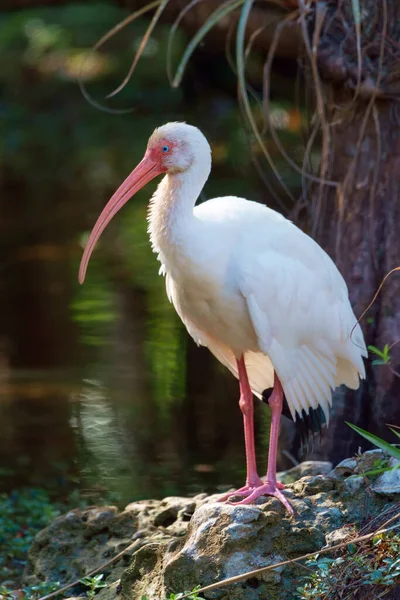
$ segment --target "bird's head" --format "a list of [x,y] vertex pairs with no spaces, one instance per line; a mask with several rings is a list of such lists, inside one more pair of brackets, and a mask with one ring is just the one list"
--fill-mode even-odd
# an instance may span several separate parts
[[156,129],[150,137],[145,154],[142,160],[121,185],[113,195],[103,210],[93,228],[86,245],[79,269],[79,282],[83,283],[90,257],[96,243],[104,230],[113,217],[128,200],[147,183],[157,176],[164,173],[174,174],[185,173],[196,163],[210,165],[210,147],[206,139],[199,129],[185,123],[173,122]]
[[148,143],[145,157],[147,156],[157,165],[161,172],[175,173],[187,171],[197,159],[199,161],[204,154],[210,156],[210,147],[206,139],[199,129],[185,123],[173,122],[156,129],[151,136]]

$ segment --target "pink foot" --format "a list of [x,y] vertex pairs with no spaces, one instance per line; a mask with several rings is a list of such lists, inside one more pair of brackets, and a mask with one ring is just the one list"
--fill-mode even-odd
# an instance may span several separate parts
[[[265,486],[264,482],[258,477],[258,481],[251,484],[247,484],[244,486],[234,491],[229,492],[225,494],[225,495],[218,499],[218,502],[223,502],[227,501],[230,497],[239,495],[247,497],[259,488]],[[286,489],[285,485],[277,481],[275,486],[280,490]]]
[[275,484],[271,483],[267,483],[255,486],[245,486],[236,491],[228,493],[218,500],[219,502],[223,502],[227,500],[231,497],[237,495],[244,496],[243,500],[236,502],[229,502],[230,505],[244,505],[253,503],[258,498],[265,495],[272,496],[278,499],[285,507],[292,516],[294,511],[290,503],[280,490],[284,489],[284,485],[278,482]]
[[263,483],[260,478],[260,482],[254,485],[246,485],[242,487],[237,490],[228,492],[225,495],[218,499],[218,502],[226,502],[230,497],[235,496],[242,496],[246,497],[251,494],[254,490],[263,485]]

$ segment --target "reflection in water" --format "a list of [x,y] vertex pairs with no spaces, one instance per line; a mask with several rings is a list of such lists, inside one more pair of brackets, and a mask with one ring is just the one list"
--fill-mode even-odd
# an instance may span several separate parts
[[[244,475],[244,449],[241,414],[238,407],[238,385],[231,375],[203,348],[197,348],[187,334],[166,297],[163,278],[157,275],[158,266],[149,246],[146,230],[145,205],[140,202],[126,210],[119,229],[111,227],[98,254],[91,263],[87,283],[81,288],[75,282],[79,251],[65,252],[65,244],[52,242],[52,254],[33,252],[19,243],[24,234],[21,222],[9,250],[11,268],[3,269],[3,332],[0,359],[0,484],[3,491],[24,485],[43,485],[62,495],[77,487],[95,497],[107,493],[122,504],[138,498],[213,491],[240,484]],[[263,469],[266,463],[268,410],[264,405],[257,405],[260,431],[258,442]],[[38,228],[33,241],[36,249],[44,232]]]
[[[101,323],[95,350],[77,353],[82,359],[81,368],[73,370],[9,371],[5,366],[0,387],[0,473],[2,490],[8,490],[23,485],[43,485],[62,495],[77,487],[96,499],[108,492],[114,500],[123,503],[139,498],[213,491],[239,484],[244,474],[243,438],[241,416],[237,403],[238,390],[236,381],[215,360],[206,349],[197,348],[177,321],[176,335],[179,341],[178,365],[172,364],[171,369],[178,381],[175,387],[171,374],[156,381],[144,336],[152,324],[146,321],[146,295],[141,292],[133,293],[130,285],[122,292],[121,281],[115,296],[108,338],[104,338],[104,321],[93,316],[92,323]],[[259,437],[260,458],[265,467],[269,410],[260,404],[257,411],[262,431]],[[165,405],[161,404],[162,388],[168,384]],[[63,339],[60,331],[58,340],[62,346]],[[175,319],[171,306],[169,318]],[[1,364],[8,365],[5,356]],[[161,335],[162,346],[167,343]],[[171,344],[176,348],[176,339]]]
[[77,440],[69,424],[73,405],[69,400],[77,390],[77,386],[67,381],[61,381],[62,374],[58,372],[59,383],[55,382],[51,373],[34,374],[28,372],[14,375],[7,385],[1,387],[0,404],[1,433],[0,438],[0,462],[1,488],[7,491],[22,485],[41,485],[48,479],[52,488],[60,487],[61,491],[75,479],[79,471],[76,459],[77,455]]

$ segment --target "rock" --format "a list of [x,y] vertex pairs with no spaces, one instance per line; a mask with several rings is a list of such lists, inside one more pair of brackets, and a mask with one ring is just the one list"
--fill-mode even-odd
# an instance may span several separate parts
[[400,461],[396,460],[394,457],[389,460],[388,466],[395,470],[385,472],[380,475],[375,483],[371,488],[378,494],[387,496],[398,495],[400,494]]
[[379,449],[373,449],[365,452],[357,457],[357,467],[359,473],[364,473],[387,464],[389,458],[386,453]]
[[334,468],[329,475],[333,479],[343,479],[350,476],[354,474],[357,468],[357,463],[356,459],[350,458],[352,459],[345,459]]
[[353,475],[344,480],[343,484],[344,488],[348,494],[352,495],[356,493],[364,484],[364,477],[359,475]]
[[353,526],[349,525],[333,531],[326,535],[326,546],[329,547],[339,544],[349,538],[350,535],[355,534],[355,530]]
[[374,470],[388,465],[389,457],[380,449],[368,451],[360,455],[358,455],[354,458],[345,459],[334,468],[329,475],[330,479],[342,480],[353,475],[362,475]]
[[325,461],[305,461],[288,470],[277,474],[278,480],[285,484],[292,483],[300,479],[305,476],[310,476],[325,475],[329,473],[332,469],[332,463]]
[[[122,577],[123,598],[139,598],[146,594],[149,599],[164,598],[169,591],[191,589],[200,582],[204,585],[210,584],[219,579],[230,577],[244,571],[248,571],[285,559],[288,544],[293,552],[309,552],[317,549],[324,539],[321,533],[305,523],[291,528],[291,520],[275,499],[268,499],[261,507],[251,506],[233,506],[211,502],[203,505],[195,512],[189,525],[186,538],[178,548],[171,547],[162,549],[158,546],[141,550],[135,557],[131,566]],[[231,587],[228,597],[225,590],[216,590],[210,598],[229,598],[233,600],[250,600],[254,598],[273,598],[270,590],[290,590],[293,573],[299,571],[297,566],[280,571],[270,571],[259,578]]]
[[[382,474],[374,482],[361,474],[378,461],[390,460],[382,453],[370,453],[341,463],[331,471],[326,463],[298,468],[297,474],[308,473],[288,486],[284,493],[290,498],[296,513],[292,518],[275,498],[261,497],[257,505],[235,506],[217,503],[218,495],[207,497],[204,493],[192,498],[175,497],[130,503],[122,512],[113,506],[70,511],[37,535],[31,549],[25,573],[25,583],[33,584],[43,580],[69,583],[113,557],[124,548],[131,546],[127,555],[100,569],[108,585],[96,594],[97,600],[135,600],[146,596],[148,600],[163,600],[172,592],[180,592],[213,583],[220,580],[336,544],[400,499],[399,478],[400,470]],[[203,594],[207,600],[272,600],[295,597],[295,591],[305,573],[302,567],[291,564]],[[71,596],[86,592],[78,585],[71,590]]]
[[[115,555],[123,548],[128,546],[132,541],[133,537],[138,531],[139,520],[136,511],[120,514],[116,506],[92,507],[84,510],[78,509],[69,512],[58,518],[49,526],[38,533],[30,549],[29,560],[24,575],[24,585],[30,585],[42,581],[50,581],[69,582],[82,577],[90,570]],[[79,592],[84,590],[82,585],[80,589],[72,590]],[[122,566],[122,561],[115,566]],[[124,526],[121,530],[121,520]]]

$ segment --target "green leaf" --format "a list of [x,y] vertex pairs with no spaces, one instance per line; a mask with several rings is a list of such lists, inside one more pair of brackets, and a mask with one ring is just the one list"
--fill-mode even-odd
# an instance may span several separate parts
[[375,346],[371,345],[367,348],[374,354],[380,357],[380,359],[372,362],[373,365],[377,365],[388,364],[390,361],[390,348],[388,344],[385,344],[383,350],[381,350]]
[[400,461],[400,450],[392,445],[381,438],[362,429],[350,423],[346,422],[346,424],[363,437],[382,450],[391,456]]
[[244,0],[230,0],[215,10],[198,31],[189,43],[179,64],[174,78],[172,84],[174,88],[178,87],[180,84],[188,62],[196,48],[205,36],[217,23],[231,12],[241,6],[244,2]]
[[397,431],[391,427],[388,428],[399,438],[400,438],[400,432],[398,431]]
[[352,0],[352,8],[353,12],[354,20],[356,24],[360,24],[361,22],[361,12],[360,7],[359,0]]
[[286,194],[294,201],[294,197],[284,182],[261,135],[256,123],[251,107],[247,91],[247,87],[245,71],[246,56],[245,55],[245,43],[247,22],[253,5],[253,0],[245,0],[240,16],[237,30],[236,41],[236,65],[237,71],[238,91],[240,95],[240,99],[243,104],[244,113],[247,119],[256,140],[275,176]]
[[357,548],[356,544],[352,543],[350,543],[347,548],[348,548],[348,552],[351,554],[355,554],[357,552]]
[[[392,471],[397,469],[400,468],[400,465],[392,467],[387,466],[378,468],[367,471],[360,474],[361,475],[366,477],[371,476],[373,476],[381,474],[385,472]],[[349,479],[359,476],[359,475],[352,475]]]
[[381,350],[375,346],[371,345],[369,345],[368,348],[369,351],[384,359],[385,357],[384,351]]

